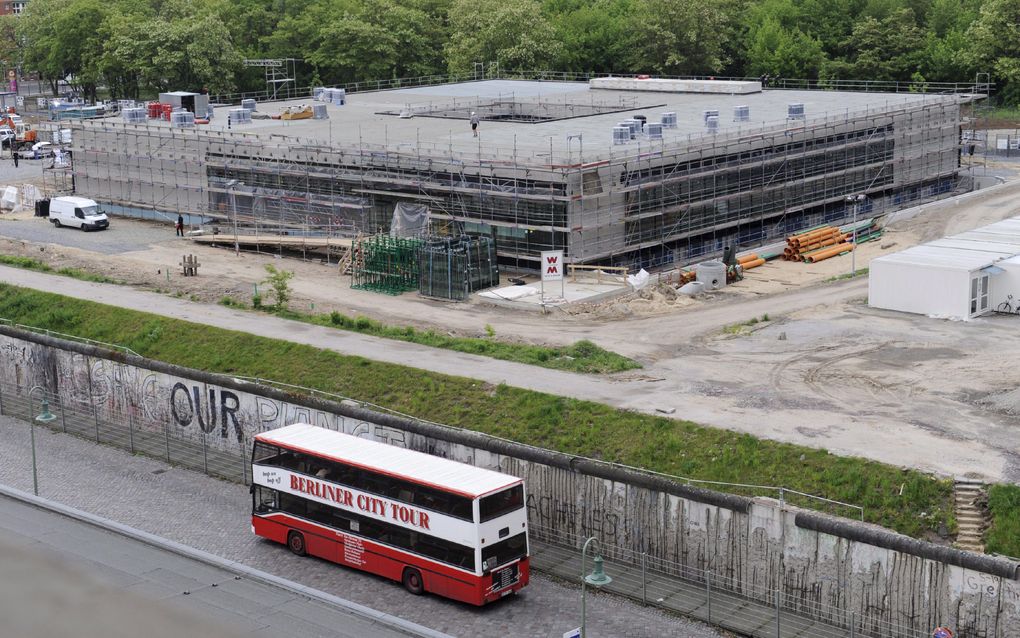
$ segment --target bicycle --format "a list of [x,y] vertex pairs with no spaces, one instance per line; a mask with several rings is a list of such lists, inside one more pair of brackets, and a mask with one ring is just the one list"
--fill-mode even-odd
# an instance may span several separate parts
[[1013,297],[1012,295],[1007,295],[1007,300],[999,305],[996,309],[996,313],[1007,314],[1020,314],[1020,303],[1015,307],[1012,305]]

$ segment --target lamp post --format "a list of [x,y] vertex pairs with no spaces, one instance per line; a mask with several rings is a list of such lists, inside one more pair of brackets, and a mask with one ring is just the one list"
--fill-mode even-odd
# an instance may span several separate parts
[[600,546],[596,537],[590,537],[585,541],[582,551],[581,576],[582,583],[581,598],[581,617],[580,638],[586,638],[586,584],[598,588],[609,584],[612,580],[609,576],[604,573],[603,564],[603,560],[600,554],[596,554],[593,560],[593,569],[590,575],[585,576],[585,558],[589,545],[594,542]]
[[37,390],[43,391],[41,406],[41,412],[34,420],[30,422],[30,432],[31,450],[33,481],[33,492],[37,497],[39,492],[38,487],[37,462],[36,450],[34,432],[34,427],[35,421],[46,425],[57,418],[49,410],[49,404],[45,396],[45,387],[36,385],[29,392],[29,398],[31,399],[33,393]]
[[850,277],[855,276],[856,270],[855,264],[856,260],[857,236],[857,215],[860,204],[866,200],[867,196],[863,194],[850,195],[846,196],[845,200],[852,209],[852,216],[853,234],[852,239],[853,247],[851,251],[851,266]]
[[236,195],[233,188],[240,180],[232,179],[226,183],[226,186],[229,190],[232,211],[234,234],[235,256],[239,256],[238,224],[237,221]]

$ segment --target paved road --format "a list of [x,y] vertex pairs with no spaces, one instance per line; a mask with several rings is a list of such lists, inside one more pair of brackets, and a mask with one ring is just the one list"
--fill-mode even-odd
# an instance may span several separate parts
[[[245,486],[214,479],[155,460],[43,429],[36,429],[40,496],[349,600],[455,636],[493,635],[509,637],[559,638],[579,622],[579,589],[537,574],[521,593],[480,609],[430,596],[414,597],[404,591],[400,584],[315,559],[294,557],[285,547],[259,538],[250,533],[250,496]],[[675,617],[609,595],[588,593],[589,638],[630,637],[716,638],[727,635],[703,624]],[[28,423],[0,416],[0,483],[25,491],[32,490],[31,458]]]
[[323,638],[400,638],[419,634],[397,630],[338,607],[310,598],[287,587],[275,585],[160,548],[146,542],[4,495],[0,495],[0,604],[5,636],[59,638],[175,638],[183,635],[222,638],[246,636],[278,638],[319,636]]

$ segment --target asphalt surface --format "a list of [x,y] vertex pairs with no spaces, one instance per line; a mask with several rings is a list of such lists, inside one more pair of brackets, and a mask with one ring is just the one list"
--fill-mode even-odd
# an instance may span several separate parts
[[141,250],[154,244],[169,242],[174,239],[173,229],[171,225],[152,222],[142,222],[135,220],[128,224],[119,224],[116,216],[111,220],[110,227],[104,230],[85,232],[77,228],[63,227],[56,227],[45,218],[32,217],[27,219],[7,220],[0,226],[0,233],[4,238],[47,244],[54,244],[111,255],[126,253]]
[[280,586],[275,586],[150,544],[5,495],[0,496],[0,610],[6,637],[75,638],[176,638],[183,635],[222,638],[249,636],[271,638],[304,637],[341,638],[397,638],[412,635],[320,602]]
[[[400,584],[320,560],[293,556],[285,547],[254,536],[250,530],[251,498],[245,486],[218,480],[152,459],[37,427],[36,436],[40,496],[357,603],[454,636],[488,635],[506,637],[558,638],[579,625],[579,588],[534,573],[530,585],[517,595],[480,608],[426,595],[419,597],[408,594]],[[713,638],[727,635],[702,623],[673,616],[611,595],[589,592],[587,598],[588,638],[631,637]],[[26,492],[32,489],[31,452],[28,423],[0,416],[0,483]]]

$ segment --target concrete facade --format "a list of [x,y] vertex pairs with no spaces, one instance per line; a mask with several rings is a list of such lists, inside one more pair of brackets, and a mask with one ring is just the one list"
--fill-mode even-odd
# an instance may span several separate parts
[[920,634],[947,622],[964,635],[1011,638],[1020,619],[1020,564],[914,540],[871,525],[792,508],[769,499],[752,499],[691,487],[662,477],[605,463],[525,446],[471,432],[364,409],[349,401],[339,402],[308,398],[242,380],[191,370],[0,326],[0,380],[24,388],[40,385],[70,404],[95,404],[99,417],[133,421],[137,432],[152,431],[238,455],[245,453],[255,433],[300,420],[524,477],[532,535],[553,542],[576,542],[595,535],[606,545],[602,550],[615,559],[633,559],[642,553],[683,579],[710,571],[716,584],[768,603],[771,590],[780,590],[788,607],[834,621],[852,616],[877,635],[894,635],[894,631]]

